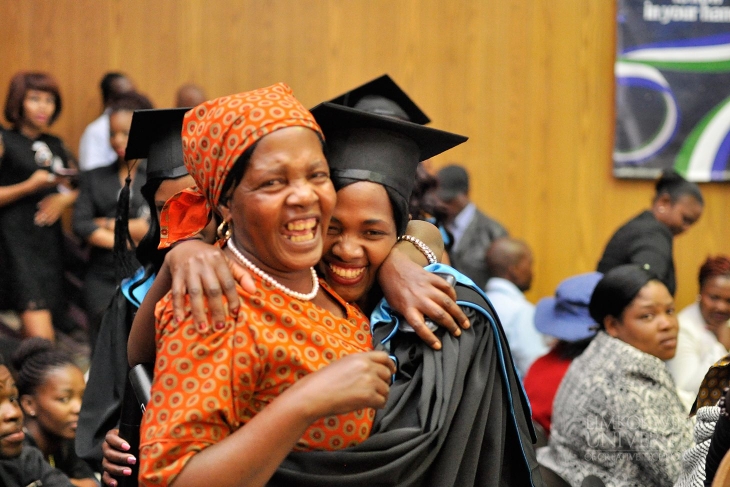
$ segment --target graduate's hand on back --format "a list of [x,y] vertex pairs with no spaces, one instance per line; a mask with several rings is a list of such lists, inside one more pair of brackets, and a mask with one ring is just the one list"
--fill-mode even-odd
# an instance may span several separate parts
[[391,377],[395,372],[395,365],[385,351],[355,353],[344,357],[300,379],[286,391],[287,395],[295,395],[311,421],[331,415],[348,413],[363,408],[383,408],[388,398]]
[[122,477],[131,475],[132,471],[130,466],[136,464],[136,458],[127,452],[130,448],[129,444],[119,436],[119,429],[112,429],[106,434],[105,439],[102,445],[103,458],[102,463],[103,470],[102,479],[103,483],[112,487],[117,487],[117,482],[112,476]]
[[394,249],[380,268],[378,279],[386,299],[392,308],[404,317],[421,339],[434,349],[441,349],[441,343],[425,323],[426,316],[439,325],[445,327],[453,336],[460,336],[462,328],[467,329],[470,325],[468,319],[456,302],[456,291],[442,278],[427,271]]
[[185,294],[189,295],[192,315],[199,330],[206,332],[209,326],[206,302],[210,310],[212,323],[225,322],[226,310],[224,303],[224,295],[230,309],[234,314],[239,306],[239,299],[235,285],[236,281],[248,292],[255,293],[255,286],[251,275],[244,269],[225,259],[223,252],[217,247],[198,240],[188,240],[176,244],[165,258],[172,276],[173,311],[176,319],[181,322],[185,316]]

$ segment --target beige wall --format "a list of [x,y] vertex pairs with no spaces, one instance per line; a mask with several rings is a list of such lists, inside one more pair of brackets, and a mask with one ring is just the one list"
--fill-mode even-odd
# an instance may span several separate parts
[[[65,110],[53,129],[75,152],[82,129],[101,111],[97,83],[106,70],[125,70],[159,107],[172,105],[174,89],[184,82],[201,83],[212,97],[283,81],[288,82],[305,104],[312,105],[386,72],[392,75],[434,120],[433,126],[470,135],[470,142],[434,160],[434,167],[456,160],[471,169],[474,202],[531,245],[536,256],[536,281],[529,295],[533,300],[552,293],[558,281],[572,274],[593,269],[606,241],[616,227],[649,204],[652,194],[651,182],[621,181],[611,177],[613,97],[614,7],[608,0],[459,0],[236,0],[0,0],[0,96],[4,99],[9,78],[20,69],[45,69],[56,75],[62,86]],[[694,299],[697,267],[708,253],[730,252],[728,220],[728,185],[703,185],[708,209],[696,227],[676,241],[680,306]]]

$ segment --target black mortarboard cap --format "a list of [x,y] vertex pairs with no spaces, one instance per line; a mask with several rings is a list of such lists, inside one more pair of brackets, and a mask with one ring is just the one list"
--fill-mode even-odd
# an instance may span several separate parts
[[376,114],[325,102],[315,107],[311,111],[324,133],[328,149],[328,160],[333,174],[354,179],[376,182],[392,188],[407,201],[411,194],[415,181],[415,174],[418,163],[465,142],[467,137],[386,116]]
[[398,85],[386,74],[380,77],[368,82],[329,101],[331,103],[357,109],[376,114],[393,117],[412,122],[421,125],[429,124],[430,119]]
[[190,108],[175,108],[173,109],[160,109],[138,110],[134,112],[125,156],[126,160],[147,158],[147,180],[159,178],[172,179],[188,174],[183,162],[182,140],[181,135],[184,115]]

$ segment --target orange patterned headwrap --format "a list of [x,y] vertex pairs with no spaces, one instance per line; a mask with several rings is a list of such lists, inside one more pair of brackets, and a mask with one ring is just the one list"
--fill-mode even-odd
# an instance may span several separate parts
[[312,115],[293,95],[291,88],[282,82],[272,86],[208,101],[187,112],[184,117],[182,135],[184,164],[198,185],[199,193],[187,190],[184,195],[178,194],[169,201],[162,210],[160,248],[166,248],[182,238],[186,238],[200,232],[204,226],[200,226],[201,221],[208,221],[211,208],[215,208],[220,200],[222,188],[231,169],[242,154],[262,137],[278,129],[295,126],[308,127],[323,136],[321,130]]

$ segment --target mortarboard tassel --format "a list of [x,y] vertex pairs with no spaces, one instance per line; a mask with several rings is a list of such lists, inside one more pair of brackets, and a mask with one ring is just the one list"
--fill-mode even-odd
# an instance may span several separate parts
[[133,241],[129,232],[129,215],[131,175],[131,167],[128,166],[128,172],[124,186],[120,192],[117,204],[115,219],[115,234],[113,251],[115,266],[115,278],[118,284],[123,279],[132,275],[136,269],[136,264],[134,254],[135,246]]

